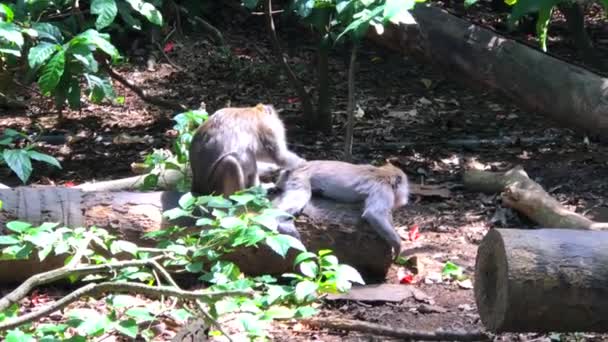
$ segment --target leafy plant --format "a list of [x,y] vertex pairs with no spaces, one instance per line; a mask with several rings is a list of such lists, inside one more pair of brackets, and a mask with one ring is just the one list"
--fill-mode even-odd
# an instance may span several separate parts
[[[52,165],[61,169],[60,163],[52,156],[36,151],[34,146],[28,136],[22,133],[9,128],[6,128],[0,140],[0,161],[8,166],[20,179],[24,184],[29,179],[33,170],[32,160],[40,161]],[[28,143],[23,148],[16,148],[15,145],[20,138]]]
[[[157,25],[162,25],[162,16],[152,3],[141,0],[93,0],[90,4],[90,13],[96,18],[94,22],[85,22],[77,23],[84,13],[77,10],[77,0],[54,2],[39,0],[37,1],[18,1],[14,3],[0,3],[0,69],[0,73],[11,67],[19,67],[25,63],[28,68],[28,75],[37,75],[37,82],[42,94],[55,97],[55,104],[61,109],[66,102],[71,108],[79,108],[81,104],[82,83],[84,79],[86,86],[85,91],[90,101],[97,103],[105,99],[114,99],[116,96],[109,80],[100,66],[100,60],[105,63],[103,55],[109,57],[112,62],[120,61],[120,53],[110,41],[110,34],[99,32],[112,26],[118,16],[132,29],[141,29],[141,21],[132,15],[140,16]],[[74,15],[57,15],[56,13],[65,14],[72,11]]]
[[161,149],[156,149],[145,157],[144,164],[150,171],[144,179],[144,189],[150,189],[155,188],[158,184],[159,177],[164,171],[169,169],[180,171],[184,176],[177,185],[177,191],[189,191],[190,186],[188,177],[186,176],[189,165],[189,149],[195,130],[208,119],[208,113],[204,110],[191,110],[186,112],[178,114],[173,118],[176,122],[173,128],[178,134],[173,144],[173,150]]

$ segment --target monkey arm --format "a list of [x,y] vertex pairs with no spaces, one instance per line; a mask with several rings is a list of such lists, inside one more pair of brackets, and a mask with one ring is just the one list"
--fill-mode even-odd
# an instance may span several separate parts
[[308,179],[298,179],[298,177],[293,177],[286,180],[277,182],[277,187],[281,189],[282,193],[274,201],[275,205],[278,209],[286,212],[294,216],[298,216],[310,200],[312,195],[311,185]]
[[401,248],[401,238],[396,232],[393,226],[391,209],[394,199],[391,192],[386,192],[378,191],[369,195],[365,202],[362,218],[367,221],[370,226],[384,239],[390,244],[394,251],[395,255],[395,259],[400,256]]

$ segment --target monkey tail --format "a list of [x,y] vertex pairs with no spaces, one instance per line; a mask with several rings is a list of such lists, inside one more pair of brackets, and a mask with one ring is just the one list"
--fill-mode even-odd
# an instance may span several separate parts
[[[216,179],[221,179],[221,184],[222,192],[226,195],[232,194],[232,193],[245,188],[245,175],[241,164],[239,161],[237,152],[226,152],[216,159],[212,165],[209,172],[208,181],[213,187],[217,187]],[[220,165],[224,165],[224,167],[231,167],[231,169],[224,169],[224,172],[229,174],[215,175]],[[227,182],[228,179],[231,182]]]

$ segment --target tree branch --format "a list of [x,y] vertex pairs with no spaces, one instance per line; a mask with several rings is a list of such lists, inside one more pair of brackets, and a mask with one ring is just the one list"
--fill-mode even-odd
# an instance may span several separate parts
[[177,297],[181,299],[208,301],[229,296],[248,296],[252,294],[250,291],[186,291],[164,286],[158,287],[136,283],[122,282],[103,282],[98,284],[92,283],[88,284],[74,291],[52,304],[37,311],[11,319],[6,321],[0,322],[0,331],[16,327],[26,323],[31,322],[63,308],[75,301],[84,296],[93,296],[104,292],[125,293],[138,293],[153,297],[170,296]]
[[102,68],[107,72],[109,76],[137,94],[140,98],[146,102],[162,107],[171,109],[179,111],[186,111],[187,107],[177,103],[152,96],[149,95],[143,90],[119,74],[114,71],[108,64],[102,63]]
[[361,321],[342,319],[305,319],[300,322],[315,327],[371,333],[376,335],[389,336],[407,340],[430,340],[437,341],[441,340],[458,341],[486,341],[490,340],[488,335],[479,331],[468,332],[462,331],[450,331],[438,330],[434,332],[428,331],[422,331],[398,328]]

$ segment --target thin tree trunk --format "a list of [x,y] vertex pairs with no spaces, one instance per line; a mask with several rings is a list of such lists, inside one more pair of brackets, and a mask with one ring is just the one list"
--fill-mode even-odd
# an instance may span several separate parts
[[348,91],[347,114],[347,119],[345,141],[344,153],[344,157],[345,161],[350,162],[352,161],[352,149],[353,145],[354,125],[355,97],[354,95],[355,91],[355,70],[357,51],[358,44],[355,42],[352,48],[350,61],[348,75]]
[[330,48],[326,32],[323,32],[320,44],[318,50],[318,63],[317,67],[318,77],[318,99],[316,120],[310,123],[316,128],[323,132],[328,133],[332,133],[332,115],[330,109],[330,98],[329,75],[329,50]]

